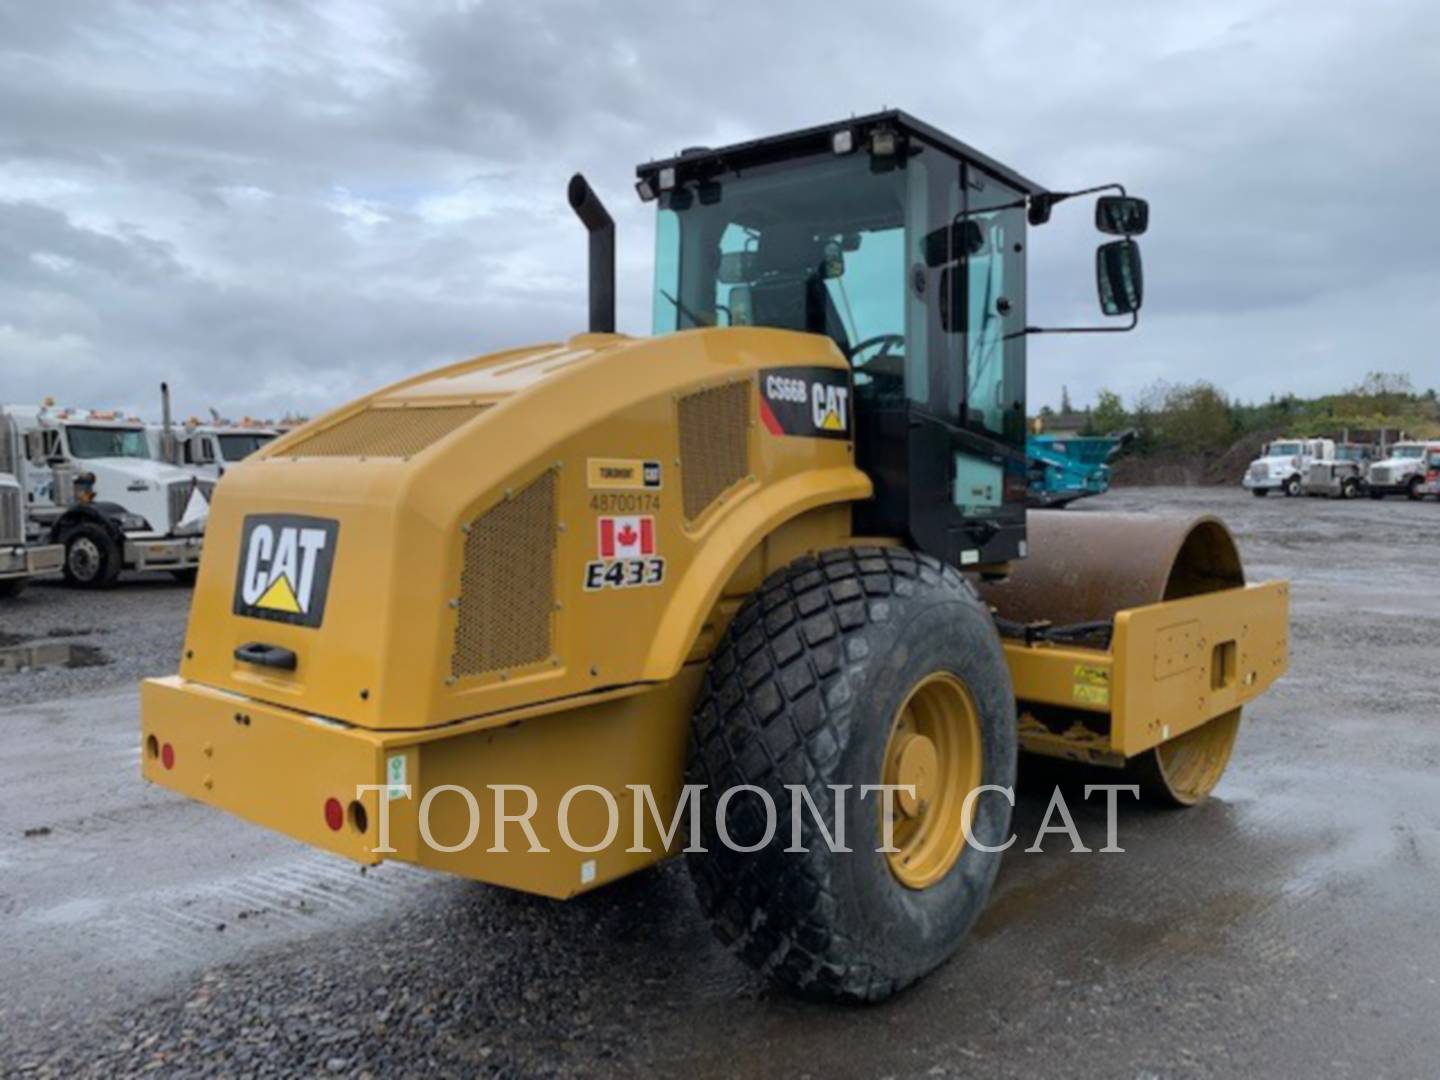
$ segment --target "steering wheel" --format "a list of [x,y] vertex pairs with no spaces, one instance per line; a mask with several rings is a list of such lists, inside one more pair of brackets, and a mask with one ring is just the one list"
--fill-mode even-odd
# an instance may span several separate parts
[[861,352],[878,346],[880,351],[870,358],[867,363],[882,359],[890,355],[893,348],[905,345],[905,335],[896,333],[885,333],[870,337],[850,347],[847,353],[847,358],[858,368],[864,366],[854,360]]

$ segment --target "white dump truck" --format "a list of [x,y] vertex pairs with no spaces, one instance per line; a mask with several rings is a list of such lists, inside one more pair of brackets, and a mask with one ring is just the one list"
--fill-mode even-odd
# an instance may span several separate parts
[[60,408],[48,403],[37,406],[6,405],[0,413],[18,448],[17,465],[28,519],[64,550],[63,572],[69,585],[99,589],[113,584],[123,570],[166,570],[181,580],[193,580],[199,562],[213,484],[154,458],[143,421],[111,411]]
[[1391,447],[1388,456],[1370,465],[1367,478],[1367,488],[1372,498],[1378,499],[1388,495],[1404,495],[1417,500],[1423,496],[1422,487],[1426,482],[1428,461],[1432,454],[1440,453],[1440,440],[1398,442]]
[[1262,448],[1261,456],[1250,464],[1242,480],[1243,486],[1257,496],[1266,496],[1272,491],[1278,491],[1288,496],[1300,495],[1303,480],[1313,462],[1320,460],[1333,460],[1335,456],[1334,440],[1321,438],[1286,438],[1274,440]]

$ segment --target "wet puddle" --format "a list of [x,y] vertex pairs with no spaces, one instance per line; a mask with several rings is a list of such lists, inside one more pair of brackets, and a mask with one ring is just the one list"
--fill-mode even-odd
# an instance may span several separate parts
[[6,647],[0,648],[0,674],[5,674],[48,667],[83,668],[100,666],[110,663],[110,659],[99,647],[60,642]]

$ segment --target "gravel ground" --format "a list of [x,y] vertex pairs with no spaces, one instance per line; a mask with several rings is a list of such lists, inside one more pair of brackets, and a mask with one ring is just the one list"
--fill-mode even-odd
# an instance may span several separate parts
[[[1120,491],[1074,511],[1218,512],[1237,531],[1251,580],[1286,576],[1294,582],[1292,673],[1249,711],[1232,767],[1212,800],[1188,813],[1122,809],[1120,856],[1070,855],[1061,843],[1008,854],[990,908],[961,954],[926,981],[880,1008],[822,1007],[777,994],[718,947],[700,917],[682,866],[671,864],[561,904],[387,864],[367,873],[136,781],[135,693],[115,683],[172,667],[181,639],[185,590],[157,585],[109,593],[92,639],[114,657],[111,666],[70,671],[44,701],[37,675],[0,675],[10,755],[0,766],[0,953],[8,976],[0,1003],[0,1061],[14,1073],[108,1075],[138,1072],[551,1075],[1202,1076],[1434,1076],[1440,1045],[1433,1018],[1440,1003],[1440,683],[1440,578],[1434,571],[1436,504],[1257,500],[1232,489]],[[1027,843],[1045,814],[1050,774],[1031,768],[1017,806],[1017,831]],[[1104,843],[1104,809],[1083,803],[1072,775],[1066,786],[1081,834],[1093,848]],[[63,590],[38,589],[25,602],[78,613]],[[76,621],[28,608],[30,630]]]
[[0,650],[11,649],[11,663],[23,662],[18,651],[56,646],[72,646],[71,665],[42,666],[0,676],[0,703],[15,704],[44,701],[116,686],[131,686],[143,677],[175,669],[178,664],[192,589],[166,574],[125,574],[115,589],[90,591],[67,588],[59,577],[36,580],[16,598],[0,602]]

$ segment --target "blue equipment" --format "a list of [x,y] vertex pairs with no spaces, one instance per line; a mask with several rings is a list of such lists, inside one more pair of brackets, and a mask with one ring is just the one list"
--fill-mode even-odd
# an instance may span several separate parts
[[1111,472],[1109,463],[1137,436],[1134,430],[1103,436],[1076,436],[1045,434],[1027,435],[1028,479],[1028,502],[1031,507],[1058,508],[1079,499],[1102,494],[1109,489]]

